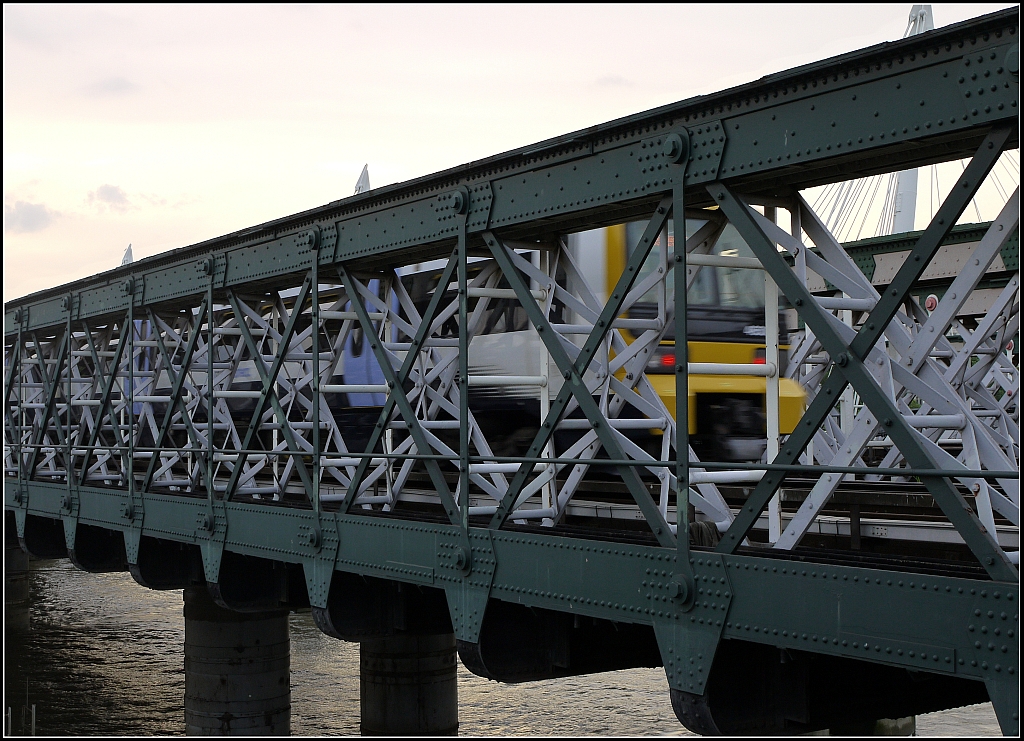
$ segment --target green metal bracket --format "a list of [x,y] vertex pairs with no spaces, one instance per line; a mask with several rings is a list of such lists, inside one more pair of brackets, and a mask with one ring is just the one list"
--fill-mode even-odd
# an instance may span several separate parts
[[332,577],[336,568],[340,542],[340,537],[335,516],[324,513],[319,517],[314,529],[311,527],[306,531],[310,549],[315,551],[314,555],[303,559],[302,564],[310,603],[312,607],[326,608]]
[[1001,729],[1004,735],[1011,736],[1020,736],[1020,720],[1019,716],[1020,700],[1020,687],[1019,680],[1011,677],[1004,677],[997,680],[986,680],[986,687]]
[[208,502],[212,515],[208,512],[199,513],[195,514],[195,539],[199,542],[203,563],[205,579],[208,584],[218,583],[221,563],[228,531],[228,513],[225,500],[218,498]]
[[724,629],[733,595],[724,558],[719,554],[697,553],[693,562],[693,581],[690,586],[672,575],[678,572],[678,563],[670,569],[655,570],[646,583],[654,617],[654,629],[665,665],[665,670],[671,688],[697,695],[703,694],[718,645]]
[[687,130],[688,135],[682,160],[673,160],[685,169],[684,181],[686,185],[717,181],[727,141],[726,125],[720,120],[713,120]]
[[[447,533],[438,539],[437,579],[445,589],[456,639],[472,643],[478,642],[496,567],[496,558],[491,538],[491,531],[487,529],[470,528],[468,534],[471,551],[466,553],[463,534],[458,531]],[[467,565],[473,570],[467,572]]]

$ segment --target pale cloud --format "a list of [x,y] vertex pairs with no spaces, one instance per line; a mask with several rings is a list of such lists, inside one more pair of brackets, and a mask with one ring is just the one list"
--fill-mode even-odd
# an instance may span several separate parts
[[104,184],[88,194],[88,202],[120,212],[126,212],[132,205],[125,191],[119,186],[108,184]]
[[122,96],[134,94],[140,90],[139,86],[124,77],[118,76],[103,79],[88,86],[86,89],[87,94],[94,97],[111,96]]
[[[44,231],[5,234],[4,285],[22,294],[117,265],[110,255],[131,241],[137,259],[348,197],[366,161],[374,188],[413,178],[697,95],[710,93],[799,65],[903,36],[910,5],[591,5],[382,6],[376,5],[249,5],[241,11],[229,5],[4,5],[4,175],[10,216],[20,201],[61,216]],[[1008,4],[934,5],[935,23],[941,27]],[[495,33],[495,29],[523,29],[529,34]],[[636,24],[643,23],[643,44],[637,43]],[[329,30],[330,42],[319,41],[319,29]]]
[[125,37],[135,30],[129,14],[95,6],[81,6],[74,8],[59,5],[39,6],[10,4],[4,6],[4,40],[12,41],[50,53],[61,54],[74,47],[76,51],[82,46],[91,44],[102,35]]
[[4,233],[22,234],[42,231],[51,225],[61,214],[49,208],[45,204],[17,201],[12,205],[4,205]]
[[160,197],[159,195],[151,193],[139,193],[138,197],[150,206],[157,207],[166,206],[168,202],[166,198]]
[[616,75],[607,75],[596,79],[595,84],[600,87],[635,87],[636,83],[624,77]]

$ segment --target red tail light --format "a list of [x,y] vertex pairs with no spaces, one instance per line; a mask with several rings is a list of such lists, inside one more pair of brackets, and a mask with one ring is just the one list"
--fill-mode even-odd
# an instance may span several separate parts
[[675,373],[676,358],[676,354],[673,347],[667,345],[658,348],[653,351],[646,367],[646,373],[663,374]]
[[766,364],[766,352],[765,348],[757,348],[754,353],[753,364]]

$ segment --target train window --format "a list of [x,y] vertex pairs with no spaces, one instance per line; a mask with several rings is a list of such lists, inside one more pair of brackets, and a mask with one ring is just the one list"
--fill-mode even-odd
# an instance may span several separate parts
[[[704,267],[699,270],[693,282],[689,287],[687,293],[687,305],[717,305],[715,278],[715,268]],[[671,285],[668,292],[670,296],[674,296],[674,291]]]
[[[717,270],[719,296],[721,305],[751,308],[764,307],[764,280],[762,270],[719,268]],[[714,247],[714,253],[725,256],[754,257],[754,253],[730,223],[724,230]]]
[[[717,305],[718,301],[715,282],[714,268],[701,268],[687,292],[687,305]],[[636,282],[641,282],[659,266],[661,250],[666,248],[666,235],[662,233],[642,267]],[[633,222],[627,225],[627,243],[632,247],[638,243],[646,226],[646,222]],[[670,226],[667,241],[668,256],[667,261],[671,264],[674,253],[674,237]],[[641,299],[640,303],[656,304],[658,300],[656,288],[647,292]],[[666,283],[666,300],[670,302],[674,301],[674,281],[671,277]],[[706,222],[695,220],[688,220],[687,229],[692,234]]]
[[[486,334],[523,331],[531,328],[528,315],[518,300],[506,299],[490,299],[485,317],[480,327],[479,334]],[[407,289],[420,312],[424,312],[440,278],[441,272],[423,273],[402,277]],[[441,336],[458,336],[457,317],[452,317],[442,328],[440,332]],[[470,264],[468,275],[471,280],[483,269],[491,264],[488,260]],[[556,300],[549,318],[552,322],[561,322],[564,311],[562,304]],[[501,280],[498,287],[509,288],[507,281]],[[563,284],[566,275],[561,270],[558,277]],[[453,291],[450,299],[455,298]]]
[[529,328],[529,323],[527,315],[520,303],[509,299],[492,300],[488,310],[488,314],[484,324],[483,334],[523,331]]

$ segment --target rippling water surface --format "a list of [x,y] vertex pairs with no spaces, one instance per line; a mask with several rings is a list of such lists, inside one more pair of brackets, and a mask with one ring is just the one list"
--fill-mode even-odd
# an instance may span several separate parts
[[[32,597],[28,606],[5,609],[5,706],[13,709],[13,732],[20,734],[27,679],[28,703],[37,705],[37,735],[181,735],[184,731],[183,706],[184,682],[183,657],[184,628],[181,591],[157,592],[140,588],[127,573],[97,575],[76,571],[68,561],[34,562],[31,578]],[[663,669],[640,669],[516,685],[503,685],[478,678],[459,666],[460,733],[464,735],[689,735],[672,714]],[[357,735],[359,719],[358,646],[329,638],[316,629],[308,613],[291,615],[292,735]],[[1000,735],[990,703],[918,717],[918,735]]]

